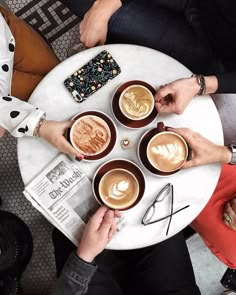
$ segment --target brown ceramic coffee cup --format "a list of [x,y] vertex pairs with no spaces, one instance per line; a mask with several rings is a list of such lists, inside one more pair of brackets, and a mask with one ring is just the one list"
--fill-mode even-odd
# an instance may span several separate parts
[[83,155],[85,160],[95,160],[103,158],[111,152],[115,145],[117,137],[117,131],[114,123],[110,117],[103,112],[93,111],[87,111],[77,115],[73,118],[74,122],[70,130],[69,137],[70,141],[72,145],[77,151]]
[[151,123],[155,119],[157,115],[157,111],[154,104],[154,96],[156,92],[152,86],[146,82],[139,80],[133,80],[124,83],[117,88],[113,96],[112,103],[112,110],[114,115],[119,122],[126,127],[131,128],[141,128]]
[[187,160],[189,155],[189,151],[188,146],[186,142],[183,137],[176,133],[171,131],[167,130],[162,121],[157,124],[157,128],[152,129],[146,132],[141,139],[139,145],[138,149],[138,153],[140,160],[147,169],[151,172],[159,176],[168,176],[175,173],[180,170]]
[[99,203],[107,205],[109,208],[121,210],[126,210],[131,208],[135,206],[141,199],[144,193],[145,187],[145,179],[143,174],[137,165],[130,161],[122,159],[115,159],[117,160],[112,160],[102,165],[96,172],[93,179],[93,188],[94,194]]

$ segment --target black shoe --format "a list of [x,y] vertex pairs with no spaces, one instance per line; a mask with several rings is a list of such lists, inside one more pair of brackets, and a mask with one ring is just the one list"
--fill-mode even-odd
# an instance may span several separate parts
[[228,268],[225,272],[223,276],[220,281],[222,285],[226,288],[236,292],[236,269],[232,269]]

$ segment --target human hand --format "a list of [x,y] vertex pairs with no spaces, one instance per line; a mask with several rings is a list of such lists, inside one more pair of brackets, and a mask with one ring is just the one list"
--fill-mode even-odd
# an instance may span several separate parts
[[177,80],[162,87],[156,92],[155,97],[155,104],[157,109],[159,113],[169,113],[182,114],[189,103],[199,90],[199,86],[195,77],[191,77],[189,78],[185,78]]
[[45,120],[41,126],[39,130],[39,136],[56,148],[60,151],[67,154],[74,155],[80,159],[80,160],[83,159],[83,156],[73,148],[71,144],[68,142],[64,136],[64,134],[68,128],[72,126],[74,122],[70,120],[68,121],[53,121]]
[[98,45],[103,45],[106,40],[108,28],[108,24],[109,20],[112,15],[121,5],[121,0],[97,0],[85,15],[83,19],[80,24],[80,41],[88,48]]
[[232,153],[227,147],[218,145],[213,143],[204,137],[200,134],[195,132],[190,129],[186,128],[168,128],[168,131],[172,131],[177,133],[183,137],[186,141],[191,149],[191,159],[185,163],[183,167],[184,169],[196,166],[198,166],[210,163],[219,162],[224,163],[228,163],[231,161]]
[[236,231],[236,197],[226,203],[225,206],[223,214],[223,220],[226,225],[235,231]]
[[0,138],[2,138],[3,137],[5,133],[5,129],[4,128],[0,126]]
[[81,241],[79,246],[77,250],[77,255],[84,260],[90,263],[97,255],[103,251],[105,247],[111,239],[116,231],[116,224],[115,217],[121,217],[120,212],[116,210],[114,211],[104,206],[101,206],[90,219],[86,227]]

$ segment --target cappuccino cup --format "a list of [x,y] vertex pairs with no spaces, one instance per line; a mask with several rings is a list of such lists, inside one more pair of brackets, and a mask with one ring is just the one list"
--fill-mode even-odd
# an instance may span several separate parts
[[80,114],[75,117],[75,121],[71,128],[69,136],[70,136],[70,141],[72,145],[77,151],[83,155],[85,159],[92,160],[99,159],[107,155],[113,148],[115,144],[117,135],[116,128],[112,120],[105,114],[101,112],[93,111],[89,111]]
[[152,137],[148,143],[146,151],[148,161],[153,167],[159,171],[164,172],[174,172],[182,168],[187,160],[188,156],[188,147],[186,142],[183,137],[176,133],[170,131],[166,131],[164,126],[161,121],[158,125],[159,132]]
[[139,193],[139,185],[137,180],[135,176],[127,170],[118,168],[109,171],[103,175],[100,181],[99,186],[99,193],[100,197],[104,204],[111,208],[116,209],[123,209],[129,207],[137,200]]
[[154,98],[152,92],[146,87],[142,85],[131,85],[124,89],[120,95],[119,102],[119,107],[123,115],[127,118],[131,120],[142,120],[146,118],[152,113],[154,106]]
[[114,209],[123,210],[127,210],[132,208],[138,204],[142,198],[144,194],[145,190],[145,178],[143,173],[139,167],[134,163],[128,160],[124,159],[113,159],[101,165],[97,170],[94,175],[92,183],[92,187],[94,195],[96,199],[101,205],[104,204],[110,208]]

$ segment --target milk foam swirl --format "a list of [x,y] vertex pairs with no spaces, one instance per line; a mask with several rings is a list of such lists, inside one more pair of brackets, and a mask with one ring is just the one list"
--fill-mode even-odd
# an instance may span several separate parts
[[138,99],[137,100],[133,91],[130,92],[125,94],[124,96],[123,103],[123,107],[127,112],[128,113],[133,116],[142,116],[148,113],[150,109],[150,102],[145,101],[145,97],[141,97]]
[[130,205],[134,203],[138,196],[139,190],[139,185],[137,180],[133,174],[126,170],[121,168],[117,168],[109,171],[103,176],[99,184],[99,194],[102,199],[106,205],[111,206],[114,208],[123,208]]
[[120,102],[120,107],[122,111],[128,118],[135,119],[140,119],[144,118],[150,114],[153,108],[154,100],[151,92],[146,88],[142,86],[138,85],[133,85],[125,89],[121,95]]
[[174,143],[169,143],[171,144],[162,145],[158,145],[151,148],[152,152],[161,156],[161,157],[166,159],[175,164],[182,162],[185,158],[185,152],[182,147],[178,144]]
[[124,180],[119,181],[121,182],[115,183],[111,183],[108,188],[109,197],[112,198],[116,199],[120,199],[127,195],[127,191],[129,190],[129,182]]

